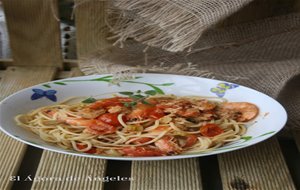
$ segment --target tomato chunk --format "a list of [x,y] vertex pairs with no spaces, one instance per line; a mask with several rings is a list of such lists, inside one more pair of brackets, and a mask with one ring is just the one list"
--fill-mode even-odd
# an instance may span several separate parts
[[153,156],[162,156],[163,154],[160,150],[152,148],[144,147],[125,147],[121,150],[124,152],[124,155],[134,157]]
[[108,134],[113,133],[118,129],[115,126],[108,124],[100,120],[94,120],[94,123],[93,124],[88,126],[88,130],[89,128],[91,133],[100,135],[103,134]]
[[119,119],[118,121],[118,117],[119,113],[107,113],[103,114],[96,119],[98,119],[108,124],[115,126],[119,126],[120,124]]
[[165,113],[160,109],[156,108],[154,109],[149,113],[149,117],[155,119],[159,119],[164,116],[165,116]]
[[53,110],[47,110],[44,112],[50,116],[55,116],[53,115],[57,112]]
[[186,147],[190,147],[194,145],[198,140],[197,136],[195,135],[188,135],[186,141],[185,145],[183,146]]
[[188,108],[190,109],[183,109],[176,112],[179,116],[188,117],[196,117],[200,115],[200,113],[198,109],[192,108]]
[[213,137],[223,133],[225,131],[216,124],[212,124],[210,123],[208,124],[207,124],[201,127],[200,129],[200,133],[204,136],[209,137]]
[[[89,153],[92,154],[96,153],[97,149],[94,147],[93,146],[90,150],[86,151],[85,152],[85,153]],[[77,148],[81,150],[86,148],[88,146],[86,145],[80,144],[76,144]]]
[[115,98],[110,98],[98,101],[90,105],[89,104],[89,108],[93,109],[106,108],[112,106],[123,106],[123,103],[126,102],[131,102],[132,100],[131,98],[123,97],[113,97]]
[[140,102],[128,116],[127,115],[128,119],[145,119],[147,118],[158,119],[166,115],[164,113],[162,110],[155,106],[151,105],[146,105],[141,103]]

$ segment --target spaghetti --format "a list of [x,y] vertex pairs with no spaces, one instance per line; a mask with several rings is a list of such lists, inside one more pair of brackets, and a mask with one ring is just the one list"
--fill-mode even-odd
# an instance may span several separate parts
[[259,111],[256,105],[245,102],[227,102],[227,100],[221,98],[199,97],[179,97],[172,95],[158,95],[141,98],[131,97],[116,97],[91,101],[87,103],[80,102],[71,104],[67,101],[59,104],[43,107],[26,114],[22,114],[15,117],[17,124],[30,130],[40,136],[40,138],[47,142],[54,143],[65,149],[71,149],[80,152],[113,156],[161,156],[194,153],[212,150],[227,143],[239,140],[246,131],[245,123],[256,117]]

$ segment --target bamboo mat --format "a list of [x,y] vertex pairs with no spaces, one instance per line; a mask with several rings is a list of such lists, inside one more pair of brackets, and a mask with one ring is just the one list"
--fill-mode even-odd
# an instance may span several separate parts
[[279,189],[292,190],[296,189],[294,185],[286,164],[283,157],[280,147],[276,138],[271,139],[257,145],[241,150],[230,153],[223,154],[218,156],[219,163],[220,167],[220,172],[224,189],[233,189],[237,188],[252,189]]
[[197,159],[182,159],[180,160],[158,161],[136,161],[132,163],[132,172],[131,176],[135,180],[131,182],[130,190],[161,190],[180,190],[184,189],[187,190],[191,190],[202,189],[201,179],[200,174],[199,163]]
[[106,160],[78,157],[62,154],[46,151],[44,151],[36,174],[37,177],[58,177],[54,180],[42,181],[34,181],[31,190],[39,190],[46,189],[44,190],[61,189],[73,189],[82,189],[99,190],[103,189],[103,181],[95,179],[97,178],[101,178],[105,176]]
[[[19,67],[10,67],[1,74],[0,87],[0,100],[17,91],[30,86],[43,82],[45,82],[52,79],[55,72],[55,68],[41,67],[25,67],[27,68]],[[15,175],[22,160],[27,146],[24,144],[12,139],[0,131],[0,171],[2,171],[0,175],[0,190],[10,189],[11,183],[10,178]]]

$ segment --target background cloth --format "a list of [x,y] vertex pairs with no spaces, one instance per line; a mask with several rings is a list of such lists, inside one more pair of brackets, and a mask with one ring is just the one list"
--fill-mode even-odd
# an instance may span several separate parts
[[197,41],[204,31],[238,10],[253,0],[228,0],[224,1],[216,0],[138,0],[113,0],[110,4],[109,15],[108,19],[113,21],[108,21],[111,31],[117,35],[113,37],[118,39],[117,42],[121,43],[125,41],[129,38],[133,38],[137,41],[150,46],[155,47],[172,52],[182,51],[194,44]]
[[[94,74],[115,73],[117,77],[130,77],[136,72],[170,73],[220,79],[247,86],[267,94],[279,100],[288,111],[289,119],[288,128],[300,129],[300,59],[300,13],[286,14],[223,27],[217,27],[217,23],[250,2],[241,0],[215,1],[206,1],[186,0],[168,1],[160,0],[159,2],[181,5],[185,10],[192,9],[194,16],[203,20],[195,25],[198,33],[193,43],[182,46],[182,41],[174,41],[173,30],[166,27],[159,28],[170,32],[166,32],[165,46],[160,43],[152,43],[158,35],[142,36],[150,34],[156,26],[168,26],[167,20],[159,21],[155,20],[168,13],[163,11],[164,4],[157,8],[156,0],[151,1],[135,0],[137,1],[116,0],[114,5],[107,6],[108,27],[111,33],[107,37],[115,42],[114,46],[96,50],[95,52],[80,59],[80,68],[86,74]],[[148,25],[153,28],[139,28],[141,22],[150,14],[152,19]],[[144,19],[135,21],[139,16]],[[134,31],[131,27],[138,27]],[[156,13],[150,12],[157,9]],[[186,33],[186,38],[191,37]],[[180,40],[185,39],[181,35]],[[117,13],[119,20],[115,17]],[[130,15],[137,15],[135,18]],[[180,25],[184,28],[187,25]]]
[[107,49],[99,50],[95,53],[81,60],[80,64],[81,68],[86,74],[107,73],[117,73],[116,76],[130,77],[135,72],[145,72],[168,73],[198,76],[220,79],[229,81],[250,87],[267,94],[279,100],[288,111],[290,128],[300,128],[300,76],[300,14],[291,14],[234,26],[222,28],[212,28],[202,35],[197,43],[191,52],[181,52],[175,53],[164,51],[158,48],[147,48],[146,52],[143,50],[147,47],[132,40],[125,43],[123,49],[117,46],[113,46]]

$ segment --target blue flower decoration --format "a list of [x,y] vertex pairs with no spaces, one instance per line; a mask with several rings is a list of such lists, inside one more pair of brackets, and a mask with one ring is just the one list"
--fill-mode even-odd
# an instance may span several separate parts
[[216,94],[217,96],[221,98],[224,97],[225,93],[227,90],[236,88],[240,85],[235,84],[225,83],[220,83],[216,86],[218,87],[212,88],[211,88],[210,92],[211,90],[211,92]]
[[54,102],[58,101],[57,100],[57,97],[54,95],[58,92],[55,90],[47,90],[45,91],[41,89],[33,89],[31,90],[35,93],[31,96],[31,100],[35,100],[39,99],[43,97],[45,97]]

